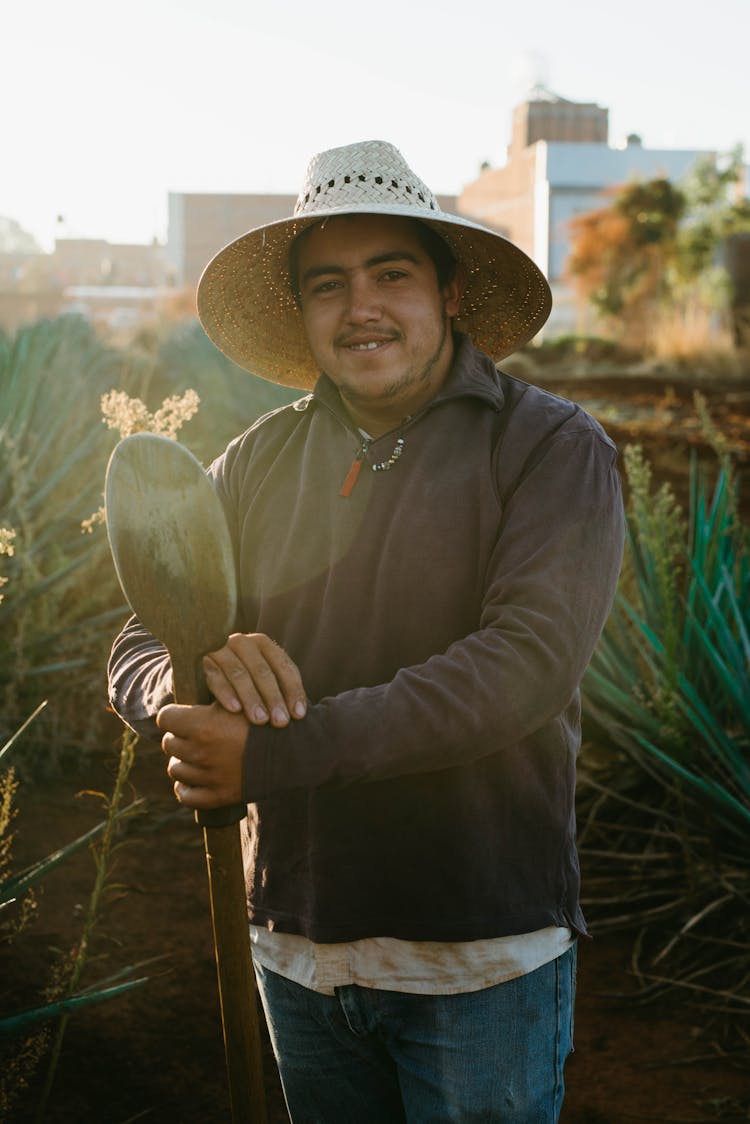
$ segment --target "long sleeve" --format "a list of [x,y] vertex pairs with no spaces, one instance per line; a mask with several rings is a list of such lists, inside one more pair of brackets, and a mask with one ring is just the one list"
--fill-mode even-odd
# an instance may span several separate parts
[[124,722],[138,735],[149,740],[160,740],[161,735],[155,723],[155,716],[160,708],[173,700],[171,669],[166,649],[132,616],[113,644],[108,666],[109,697],[112,707]]
[[400,669],[390,681],[326,697],[310,708],[307,719],[284,730],[251,729],[246,743],[245,796],[250,802],[291,788],[379,780],[450,768],[518,743],[562,714],[572,701],[611,606],[622,557],[624,526],[620,488],[613,447],[589,426],[571,426],[556,435],[508,498],[489,563],[479,628],[422,663]]

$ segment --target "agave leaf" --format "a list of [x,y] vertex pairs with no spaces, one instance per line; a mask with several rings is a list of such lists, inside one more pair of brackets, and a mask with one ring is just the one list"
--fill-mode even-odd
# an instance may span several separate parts
[[170,959],[170,953],[163,953],[142,960],[133,965],[126,966],[112,973],[103,979],[79,989],[75,995],[85,996],[93,990],[109,987],[150,966]]
[[[716,713],[711,716],[714,726],[723,728],[724,713],[730,708],[736,719],[742,723],[750,734],[750,698],[748,678],[734,667],[729,666],[724,657],[725,649],[716,648],[711,639],[700,626],[696,626],[696,632],[702,638],[704,663],[712,671],[712,681],[714,688],[718,688],[726,701],[726,705],[720,709],[715,698],[713,708]],[[699,698],[699,693],[684,675],[680,680],[681,685],[691,700],[697,705]]]
[[0,750],[0,761],[2,761],[6,755],[24,732],[47,705],[47,700],[44,700],[24,722],[5,744]]
[[[8,900],[12,897],[20,897],[62,863],[82,848],[94,842],[102,833],[106,826],[106,821],[102,821],[87,832],[54,852],[0,883],[0,902]],[[131,813],[145,802],[142,797],[117,812],[116,818],[120,819]]]
[[643,634],[648,641],[651,649],[656,652],[663,653],[665,649],[661,640],[648,620],[643,617],[630,603],[624,596],[619,602],[622,608],[633,624],[636,626],[637,634]]
[[660,760],[690,786],[708,797],[718,818],[729,828],[740,835],[746,847],[749,841],[750,821],[750,809],[744,805],[721,785],[708,778],[698,776],[671,756],[636,732],[635,737],[648,751]]
[[747,605],[744,612],[740,605],[735,587],[728,566],[723,566],[722,571],[724,581],[723,585],[733,613],[733,620],[736,626],[746,668],[750,666],[750,634],[747,627],[748,607]]
[[36,665],[27,671],[28,678],[60,671],[69,670],[86,666],[87,659],[81,658],[41,665]]
[[[659,726],[658,720],[631,692],[623,689],[606,676],[601,674],[597,667],[589,667],[585,682],[587,689],[593,686],[597,688],[596,697],[600,704],[605,704],[614,715],[621,716],[626,723],[634,724],[641,728],[647,727],[657,733]],[[591,701],[588,709],[591,710]]]
[[0,1018],[0,1035],[14,1034],[36,1023],[53,1019],[113,998],[148,982],[150,977],[146,976],[110,987],[98,988],[94,990],[87,989],[85,993],[76,995],[38,1008],[31,1008],[14,1015]]

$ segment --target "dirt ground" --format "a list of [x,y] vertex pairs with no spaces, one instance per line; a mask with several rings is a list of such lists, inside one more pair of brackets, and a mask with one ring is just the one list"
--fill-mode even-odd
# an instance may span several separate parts
[[[175,806],[158,748],[141,744],[132,777],[134,788],[147,799],[148,811],[133,824],[117,857],[113,891],[98,930],[95,960],[85,977],[89,983],[123,966],[160,955],[165,959],[145,969],[150,982],[129,994],[75,1015],[70,1021],[46,1120],[51,1124],[123,1124],[135,1120],[155,1124],[220,1124],[229,1118],[201,835],[188,812]],[[575,1051],[566,1068],[567,1092],[562,1124],[618,1124],[749,1120],[741,1105],[748,1095],[747,1076],[720,1059],[711,1060],[711,1044],[698,1036],[697,1016],[679,1007],[641,1008],[607,997],[630,990],[628,938],[596,937],[579,950]],[[0,956],[0,1010],[11,1011],[36,1002],[53,958],[49,950],[69,948],[78,934],[93,879],[92,857],[84,852],[46,879],[36,920],[24,936]],[[113,732],[112,760],[88,776],[19,793],[15,853],[22,862],[39,857],[97,823],[99,807],[94,797],[75,796],[81,784],[112,788],[118,736]],[[287,1120],[271,1055],[266,1051],[266,1080],[273,1124]],[[24,1124],[33,1120],[32,1095],[20,1100],[9,1119]]]
[[[100,923],[86,984],[128,965],[159,956],[163,959],[145,969],[150,982],[125,996],[76,1014],[69,1022],[46,1120],[50,1124],[215,1124],[229,1120],[201,834],[188,813],[174,804],[159,748],[141,744],[131,779],[136,793],[146,799],[147,812],[133,821],[118,854],[113,887]],[[620,1124],[750,1120],[750,1084],[747,1075],[720,1058],[700,1028],[700,1016],[678,1003],[642,1008],[612,996],[627,994],[634,987],[628,970],[632,937],[595,935],[579,951],[576,1050],[565,1069],[568,1089],[562,1124]],[[13,945],[0,946],[0,1012],[7,1013],[38,1003],[57,950],[69,949],[78,936],[94,876],[92,857],[84,851],[45,880],[36,920]],[[17,870],[88,829],[101,818],[97,798],[75,795],[81,788],[113,789],[120,725],[108,716],[103,744],[107,746],[83,775],[41,785],[24,784],[19,791],[13,866]],[[649,451],[663,476],[674,472],[679,484],[684,451],[677,446],[697,440],[689,402],[691,393],[652,382],[643,391],[631,385],[630,406],[643,394],[643,414],[638,424],[604,419],[619,444],[642,437],[646,425]],[[747,465],[750,391],[741,386],[715,395],[713,408]],[[614,398],[610,379],[599,383],[555,382],[554,389],[591,405]],[[266,1045],[266,1078],[272,1124],[287,1120],[272,1058]],[[8,1119],[23,1124],[34,1120],[35,1086],[18,1099]]]

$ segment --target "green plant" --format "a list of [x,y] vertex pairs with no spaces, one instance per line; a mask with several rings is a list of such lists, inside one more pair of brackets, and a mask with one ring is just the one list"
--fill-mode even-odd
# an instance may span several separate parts
[[635,180],[611,192],[610,203],[571,220],[572,246],[566,269],[579,293],[618,338],[657,356],[678,359],[717,352],[727,358],[741,333],[737,324],[732,334],[730,310],[735,298],[738,275],[730,272],[726,250],[730,240],[750,230],[750,207],[746,201],[730,202],[732,189],[743,179],[742,151],[739,147],[725,157],[706,157],[698,161],[679,184],[661,177],[646,181]]
[[99,690],[105,631],[123,610],[104,540],[81,535],[80,523],[99,503],[106,461],[113,442],[102,425],[98,412],[98,395],[134,376],[124,359],[103,346],[86,323],[74,316],[23,328],[12,340],[0,336],[0,526],[15,529],[14,554],[5,560],[5,575],[13,584],[13,596],[0,603],[0,630],[4,640],[0,654],[0,740],[14,730],[41,694],[52,701],[35,729],[23,767],[54,768],[68,747],[79,753],[99,719],[97,708],[80,707],[81,690],[88,687],[93,698]]
[[231,439],[241,433],[263,414],[301,397],[301,391],[275,385],[250,374],[223,355],[208,338],[197,321],[187,320],[173,327],[169,334],[156,344],[152,394],[166,396],[181,392],[187,387],[194,388],[203,403],[202,410],[191,424],[189,433],[184,442],[199,459],[206,464],[220,453]]
[[591,743],[582,756],[579,812],[588,910],[600,928],[630,926],[638,931],[634,964],[644,999],[674,987],[713,1011],[739,1018],[750,1015],[750,925],[747,912],[750,888],[750,538],[739,516],[737,482],[724,455],[713,488],[709,488],[705,473],[693,465],[688,518],[684,518],[667,484],[654,490],[650,470],[639,449],[629,448],[625,458],[630,493],[625,566],[616,603],[584,682],[584,712]]
[[[112,794],[94,793],[103,801],[106,814],[102,827],[100,840],[91,847],[96,873],[80,939],[67,962],[58,988],[63,1005],[57,1002],[60,1017],[54,1037],[47,1072],[38,1107],[38,1120],[43,1118],[57,1068],[70,1012],[66,1005],[76,1006],[88,1002],[95,1002],[121,992],[145,980],[133,981],[112,988],[113,980],[121,977],[122,972],[81,993],[80,982],[91,953],[91,944],[107,892],[115,887],[111,884],[112,864],[118,845],[118,836],[125,821],[139,810],[141,802],[137,800],[124,807],[123,800],[128,779],[134,760],[134,751],[137,738],[128,731],[122,735],[118,770]],[[132,974],[135,968],[127,968],[124,974]]]
[[[141,809],[142,801],[136,799],[124,806],[123,798],[133,759],[135,736],[126,733],[122,739],[117,778],[111,797],[96,793],[105,803],[106,818],[79,837],[17,873],[10,873],[10,855],[13,838],[11,827],[15,812],[13,804],[19,784],[11,767],[0,779],[0,914],[15,907],[16,916],[0,925],[0,943],[12,943],[20,937],[35,912],[34,890],[50,873],[86,846],[91,848],[95,863],[96,874],[80,940],[70,954],[59,963],[46,990],[46,1003],[0,1017],[0,1039],[11,1042],[2,1052],[2,1076],[0,1080],[0,1120],[5,1119],[18,1096],[26,1090],[34,1073],[50,1049],[50,1021],[59,1020],[49,1054],[47,1073],[38,1109],[38,1118],[42,1119],[58,1062],[67,1021],[73,1012],[115,997],[147,982],[148,977],[136,975],[146,964],[130,965],[86,987],[81,987],[81,976],[90,957],[92,940],[107,892],[114,888],[111,879],[113,857],[120,843],[118,839],[126,822]],[[26,728],[43,709],[42,703],[20,730],[0,750],[0,761],[5,758]]]
[[[87,988],[80,988],[81,977],[90,954],[91,943],[104,899],[111,884],[112,859],[119,844],[116,840],[125,822],[139,809],[141,802],[136,800],[124,807],[123,796],[134,758],[135,735],[125,734],[122,739],[117,778],[111,797],[96,793],[103,799],[107,813],[105,820],[73,841],[17,873],[11,871],[12,826],[16,813],[14,802],[19,786],[14,767],[7,767],[8,757],[21,738],[46,707],[46,699],[0,748],[0,763],[5,768],[0,777],[0,944],[11,944],[22,934],[35,912],[34,888],[54,870],[85,846],[90,847],[95,858],[96,876],[81,937],[74,951],[59,964],[45,1004],[0,1017],[0,1036],[13,1038],[9,1049],[2,1051],[2,1075],[0,1079],[0,1119],[5,1119],[15,1100],[28,1086],[29,1081],[48,1049],[49,1033],[46,1025],[54,1018],[59,1019],[39,1108],[39,1120],[43,1117],[57,1064],[67,1021],[71,1012],[112,997],[144,982],[146,978],[130,979],[141,965],[128,967]],[[0,527],[0,553],[12,558],[15,553],[15,532]]]

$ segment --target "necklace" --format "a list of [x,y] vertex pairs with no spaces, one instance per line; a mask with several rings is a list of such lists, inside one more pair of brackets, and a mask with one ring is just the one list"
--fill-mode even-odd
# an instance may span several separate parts
[[373,472],[389,471],[395,465],[402,454],[404,446],[404,438],[398,438],[390,457],[383,461],[371,466]]
[[[350,496],[368,452],[371,442],[364,439],[359,451],[348,471],[339,493],[343,497]],[[372,472],[387,472],[396,464],[402,455],[405,443],[403,438],[399,436],[390,456],[383,461],[370,465]]]

